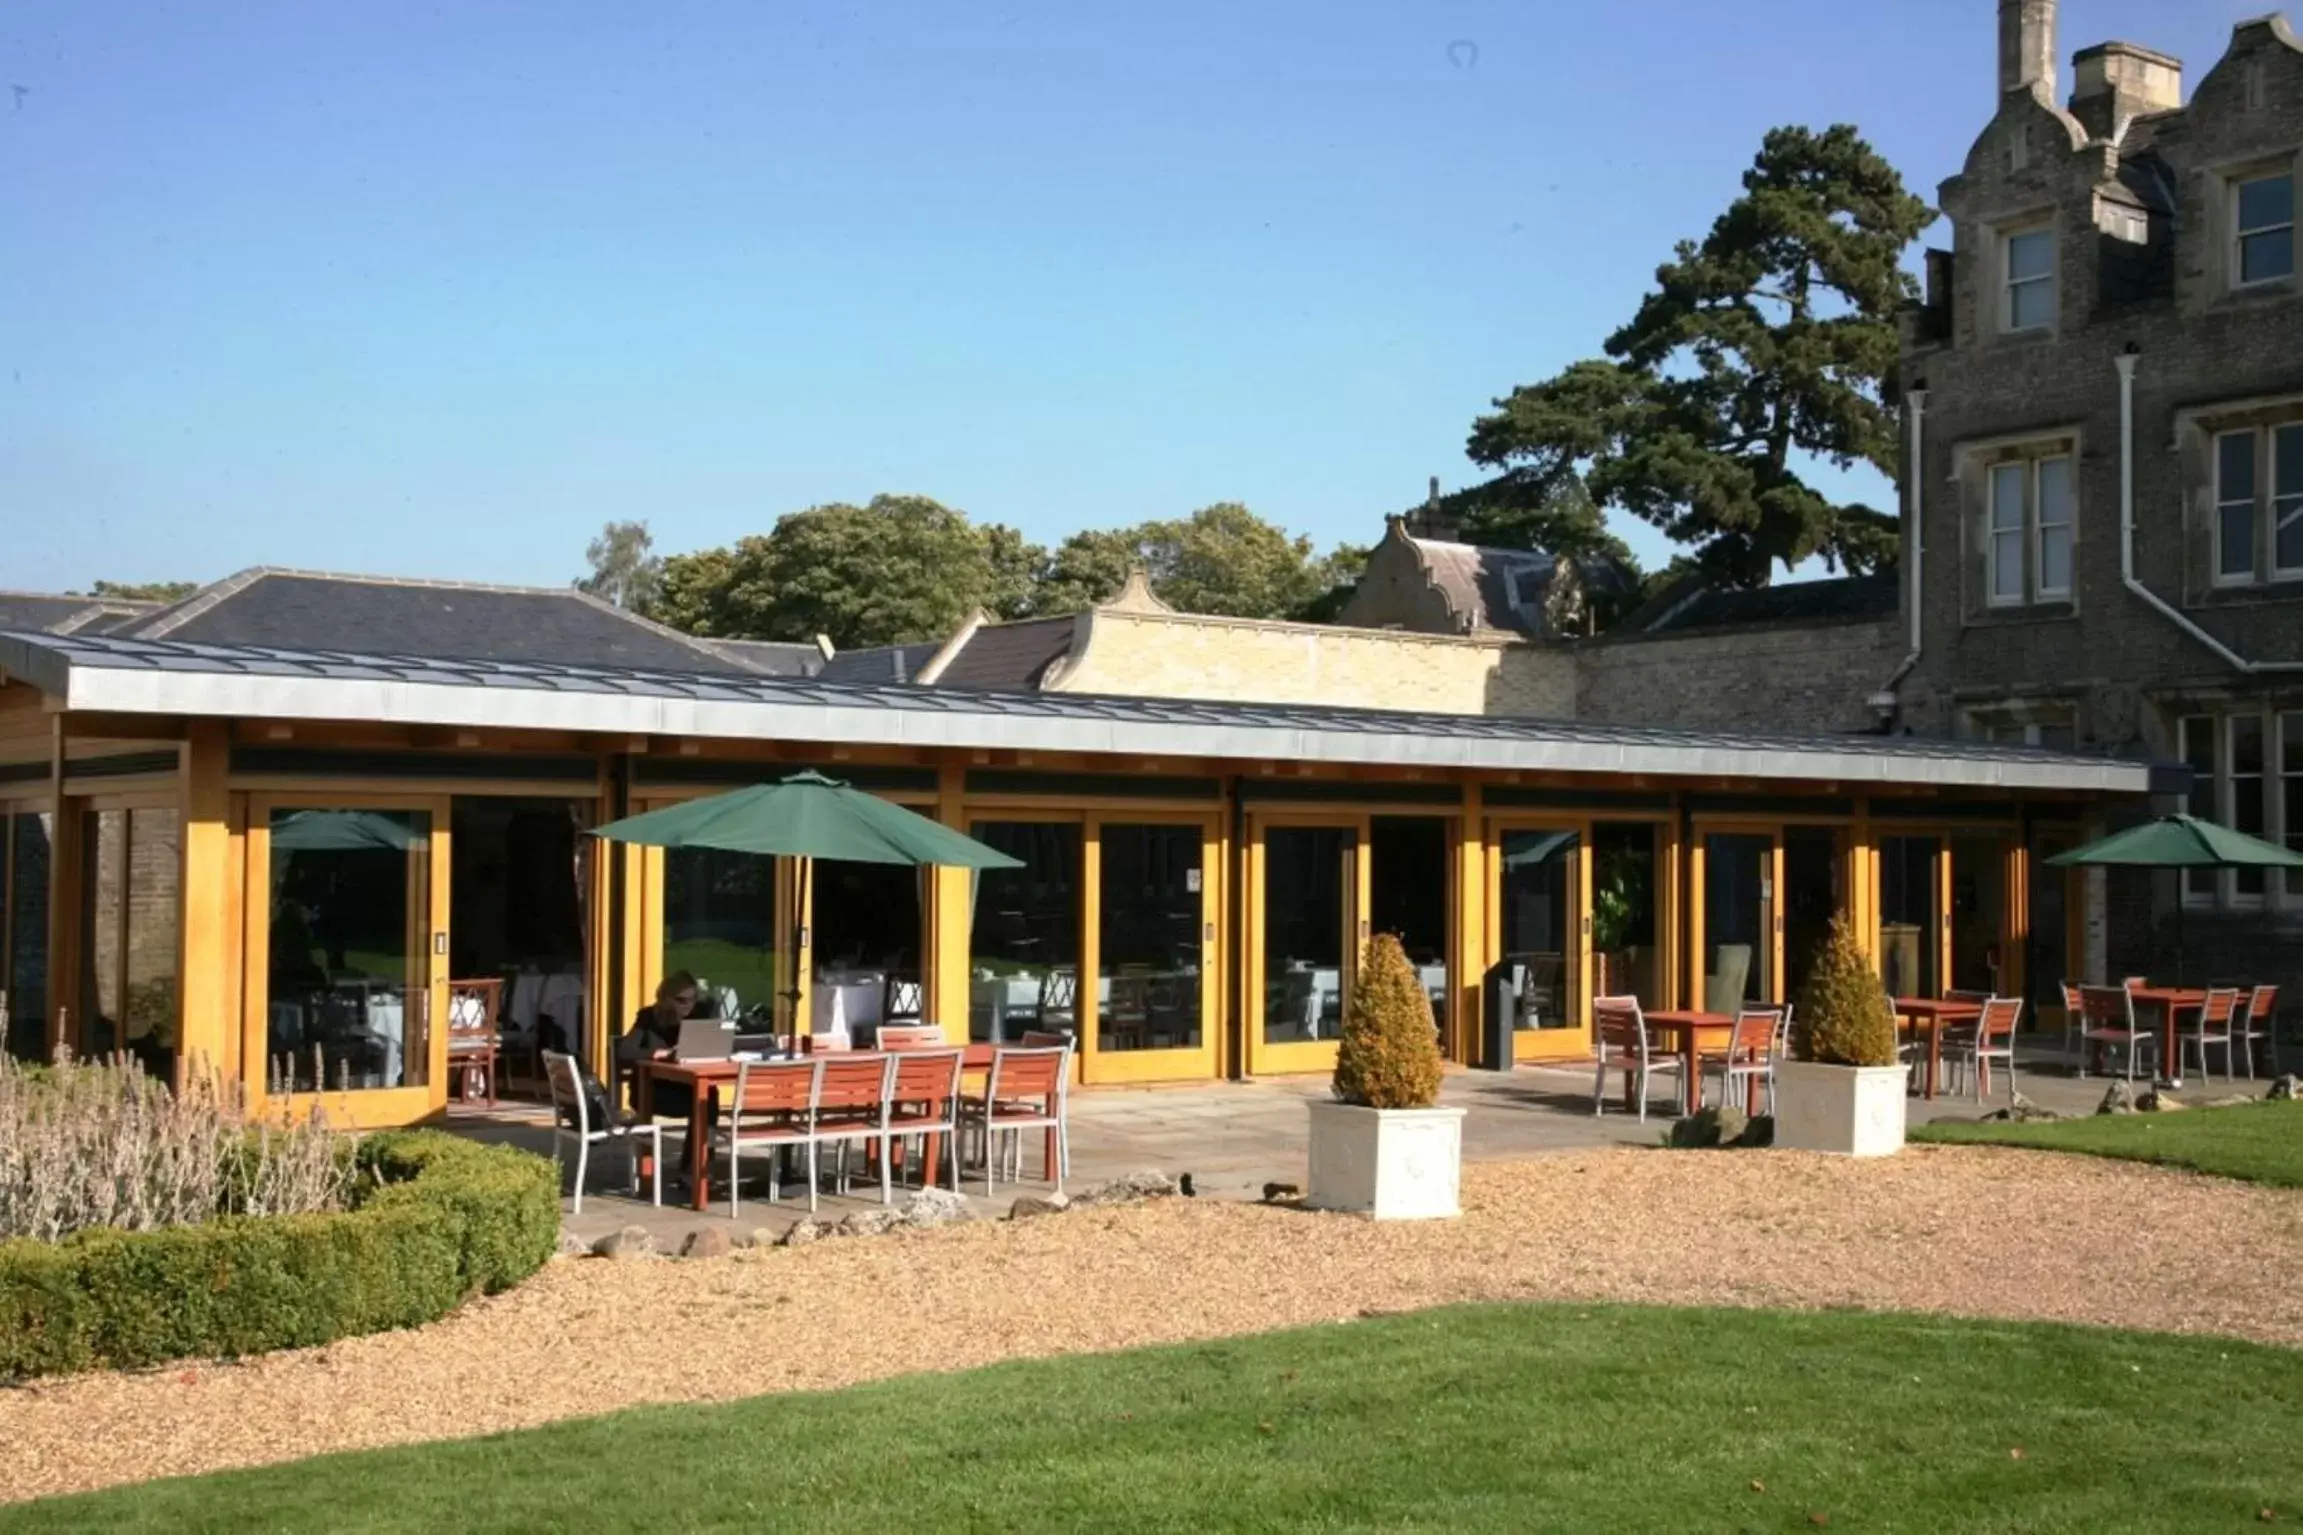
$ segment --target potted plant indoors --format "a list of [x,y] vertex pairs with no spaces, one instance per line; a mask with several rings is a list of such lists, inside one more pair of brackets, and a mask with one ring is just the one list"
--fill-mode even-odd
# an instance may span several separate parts
[[1776,1146],[1863,1156],[1892,1154],[1904,1144],[1907,1076],[1897,1057],[1895,1026],[1887,995],[1843,916],[1834,918],[1795,1006],[1790,1058],[1779,1063],[1778,1111],[1773,1142]]
[[1441,1063],[1430,1000],[1396,936],[1381,933],[1368,944],[1346,1010],[1333,1079],[1334,1101],[1311,1103],[1307,1204],[1315,1208],[1370,1214],[1379,1219],[1429,1219],[1458,1215],[1462,1110],[1435,1106],[1441,1081]]

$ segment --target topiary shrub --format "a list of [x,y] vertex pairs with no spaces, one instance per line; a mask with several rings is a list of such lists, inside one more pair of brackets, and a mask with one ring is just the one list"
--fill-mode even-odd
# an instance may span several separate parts
[[1378,1109],[1430,1108],[1436,1102],[1441,1082],[1441,1061],[1430,1000],[1396,936],[1380,933],[1368,943],[1348,1001],[1333,1078],[1333,1092],[1341,1102]]
[[473,1294],[500,1291],[531,1275],[555,1250],[559,1217],[559,1176],[552,1161],[510,1147],[483,1145],[429,1129],[375,1135],[360,1142],[352,1207],[341,1211],[273,1216],[238,1215],[147,1231],[87,1229],[55,1242],[22,1239],[0,1242],[0,1380],[201,1357],[235,1357],[414,1325],[438,1319]]
[[1794,1006],[1792,1050],[1797,1059],[1820,1063],[1864,1067],[1897,1065],[1895,1021],[1887,997],[1845,918],[1835,917]]

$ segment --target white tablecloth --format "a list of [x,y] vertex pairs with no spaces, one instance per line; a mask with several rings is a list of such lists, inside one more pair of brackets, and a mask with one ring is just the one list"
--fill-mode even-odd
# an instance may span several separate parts
[[[360,1015],[362,1026],[355,1038],[371,1040],[382,1047],[384,1062],[380,1081],[366,1080],[365,1072],[352,1077],[352,1087],[394,1087],[402,1085],[405,1036],[404,1009],[398,998],[370,994]],[[302,1004],[275,1002],[269,1005],[268,1016],[272,1055],[289,1054],[295,1057],[298,1070],[310,1070],[312,1039],[307,1035],[306,1010]],[[341,1036],[320,1043],[339,1047],[345,1042]],[[332,1079],[323,1086],[332,1091],[336,1084]]]
[[818,1035],[849,1032],[858,1027],[877,1025],[881,1020],[885,983],[877,980],[821,980],[811,986],[811,1018],[813,1031]]

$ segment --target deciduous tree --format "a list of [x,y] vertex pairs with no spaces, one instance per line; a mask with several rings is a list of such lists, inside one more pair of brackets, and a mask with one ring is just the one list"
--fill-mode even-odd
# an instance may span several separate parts
[[664,562],[652,552],[653,541],[646,521],[610,521],[588,546],[585,554],[591,573],[575,582],[578,589],[624,609],[645,613],[653,602]]

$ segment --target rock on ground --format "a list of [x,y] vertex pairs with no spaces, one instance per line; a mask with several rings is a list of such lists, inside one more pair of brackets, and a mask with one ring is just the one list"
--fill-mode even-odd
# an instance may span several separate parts
[[632,1224],[600,1238],[592,1244],[591,1250],[595,1255],[612,1260],[627,1260],[651,1257],[657,1255],[657,1249],[653,1238],[645,1228]]
[[732,1254],[733,1244],[726,1230],[717,1226],[708,1226],[695,1229],[686,1236],[679,1253],[683,1258],[702,1259],[722,1258]]
[[899,1214],[903,1225],[915,1228],[930,1229],[972,1219],[971,1207],[963,1196],[948,1190],[932,1187],[925,1187],[912,1193],[900,1208]]
[[2296,1073],[2287,1073],[2280,1076],[2273,1081],[2266,1095],[2268,1100],[2295,1100],[2299,1095],[2299,1079]]
[[1072,1199],[1058,1190],[1046,1195],[1026,1195],[1016,1198],[1011,1205],[1008,1214],[1010,1220],[1021,1220],[1060,1213],[1072,1207]]
[[2132,1085],[2124,1080],[2114,1080],[2109,1085],[2096,1111],[2099,1114],[2130,1114],[2138,1111],[2138,1103]]
[[2135,1107],[2139,1112],[2150,1113],[2172,1112],[2184,1109],[2187,1105],[2170,1093],[2154,1089],[2143,1094],[2136,1100]]
[[1681,1148],[1706,1148],[1738,1144],[1749,1128],[1750,1120],[1744,1111],[1731,1105],[1717,1105],[1702,1107],[1694,1114],[1674,1121],[1668,1133],[1668,1145]]
[[859,1210],[844,1217],[826,1234],[837,1237],[870,1236],[880,1235],[904,1223],[902,1214],[893,1208],[879,1207]]
[[831,1234],[831,1225],[813,1216],[806,1216],[798,1220],[786,1231],[781,1239],[781,1246],[796,1247],[812,1244]]
[[1180,1187],[1176,1181],[1157,1171],[1139,1171],[1100,1183],[1071,1196],[1070,1204],[1075,1207],[1130,1204],[1177,1195]]

